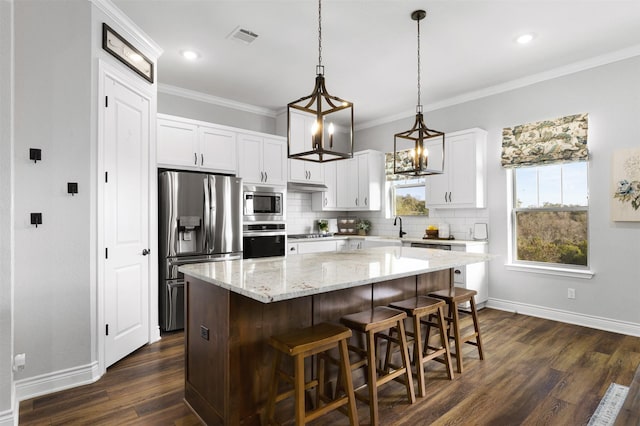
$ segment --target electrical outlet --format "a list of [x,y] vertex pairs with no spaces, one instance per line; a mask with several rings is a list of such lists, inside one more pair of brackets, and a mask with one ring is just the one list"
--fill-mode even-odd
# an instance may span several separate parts
[[14,360],[14,364],[13,368],[15,372],[20,371],[24,369],[26,364],[26,353],[23,353],[15,355]]
[[200,334],[201,338],[208,341],[209,339],[209,329],[203,325],[201,325],[200,330]]
[[576,297],[575,289],[573,288],[568,288],[567,297],[570,299],[575,299]]

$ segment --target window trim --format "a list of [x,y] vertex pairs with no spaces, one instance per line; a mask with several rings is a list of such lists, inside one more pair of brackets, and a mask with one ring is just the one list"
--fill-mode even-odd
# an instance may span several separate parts
[[[508,193],[510,196],[508,207],[510,216],[508,223],[509,244],[507,261],[504,266],[507,270],[527,272],[568,277],[591,279],[595,273],[591,269],[591,251],[590,247],[591,241],[589,221],[590,213],[590,203],[586,206],[564,207],[548,208],[550,207],[529,208],[515,207],[517,185],[515,168],[507,168],[508,176]],[[587,215],[587,242],[589,249],[587,253],[587,265],[577,265],[519,260],[517,258],[516,217],[517,213],[522,211],[531,212],[556,212],[561,211],[574,212],[585,211]],[[587,200],[589,203],[590,175],[587,161]],[[543,167],[551,164],[542,164],[533,167]]]
[[[418,188],[422,187],[424,192],[425,200],[425,206],[426,212],[425,214],[411,215],[403,214],[403,216],[414,217],[429,217],[429,209],[426,203],[426,182],[424,178],[420,178],[416,179],[406,179],[402,180],[388,181],[390,185],[391,207],[390,209],[391,217],[397,216],[396,205],[396,188]],[[411,184],[406,182],[410,180],[415,180]]]

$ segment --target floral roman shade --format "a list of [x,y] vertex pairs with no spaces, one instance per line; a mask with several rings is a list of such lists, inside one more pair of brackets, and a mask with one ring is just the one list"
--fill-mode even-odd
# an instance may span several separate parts
[[555,119],[520,125],[503,129],[502,152],[502,167],[509,168],[549,164],[565,162],[588,161],[587,137],[588,129],[588,113],[560,117]]
[[[410,175],[394,174],[394,152],[386,152],[385,155],[385,173],[387,181],[404,180],[414,178]],[[405,170],[410,170],[413,166],[413,158],[411,154],[411,149],[406,149],[397,153],[399,160],[399,166],[398,168],[400,171]]]

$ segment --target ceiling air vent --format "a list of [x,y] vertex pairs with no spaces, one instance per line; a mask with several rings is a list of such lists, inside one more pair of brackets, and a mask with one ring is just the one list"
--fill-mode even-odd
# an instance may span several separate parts
[[238,26],[231,32],[227,38],[234,40],[239,41],[245,44],[251,44],[258,36],[258,35],[249,30],[242,28]]

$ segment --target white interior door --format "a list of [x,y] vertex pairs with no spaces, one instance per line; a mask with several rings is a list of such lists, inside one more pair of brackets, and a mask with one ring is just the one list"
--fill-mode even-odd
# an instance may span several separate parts
[[105,367],[109,366],[149,341],[149,256],[144,254],[149,247],[149,118],[150,104],[149,100],[117,80],[107,75],[104,81],[107,98],[104,127],[104,167],[105,171],[104,196],[104,240],[105,252],[104,273]]

